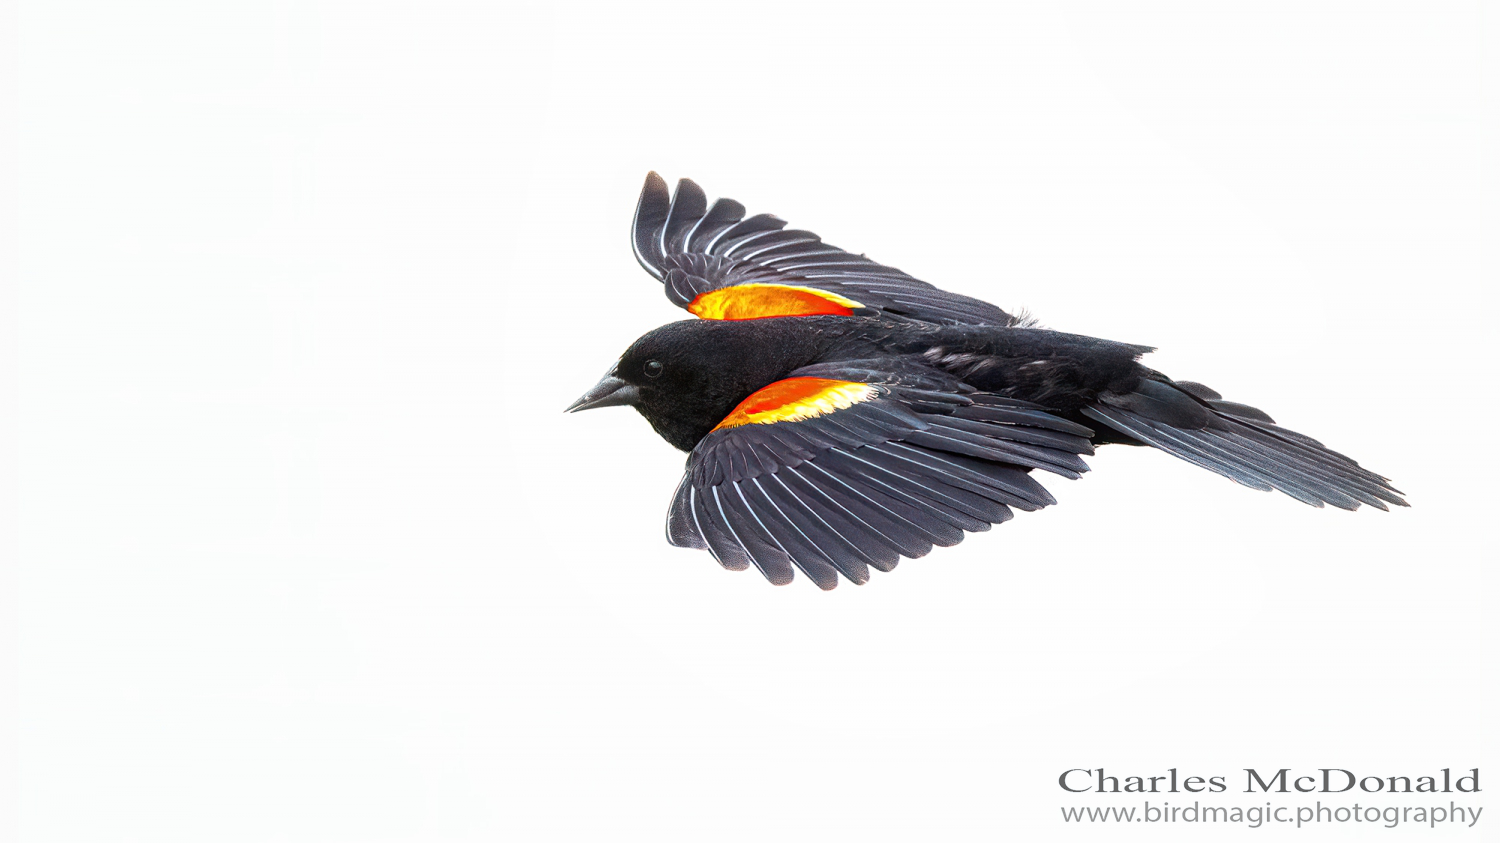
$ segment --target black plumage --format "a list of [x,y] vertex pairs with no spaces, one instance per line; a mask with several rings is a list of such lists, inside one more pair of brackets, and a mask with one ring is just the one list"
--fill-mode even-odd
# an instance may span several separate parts
[[673,195],[654,172],[642,191],[632,232],[634,253],[674,303],[703,318],[665,325],[636,341],[606,377],[569,409],[633,405],[667,441],[691,455],[668,511],[667,536],[673,545],[708,550],[727,569],[757,568],[772,583],[785,584],[797,569],[822,588],[868,581],[870,568],[889,572],[901,557],[918,557],[1024,512],[1056,503],[1030,472],[1042,471],[1077,479],[1097,444],[1150,445],[1252,488],[1281,491],[1307,504],[1348,509],[1407,505],[1388,481],[1304,435],[1280,428],[1261,410],[1227,400],[1201,383],[1175,382],[1138,362],[1152,348],[1041,329],[988,303],[943,291],[890,267],[834,247],[769,215],[746,217],[743,205],[723,198],[710,205],[698,185],[683,179]]

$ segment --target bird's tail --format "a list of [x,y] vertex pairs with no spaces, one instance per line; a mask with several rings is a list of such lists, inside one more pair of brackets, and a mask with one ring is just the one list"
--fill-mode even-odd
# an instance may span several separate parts
[[1081,410],[1083,414],[1130,438],[1155,447],[1252,488],[1279,491],[1318,508],[1328,504],[1351,511],[1365,504],[1385,510],[1388,504],[1409,506],[1385,478],[1360,467],[1355,461],[1306,436],[1278,427],[1266,413],[1252,407],[1224,400],[1217,392],[1197,383],[1147,379],[1130,394],[1106,393],[1098,402]]

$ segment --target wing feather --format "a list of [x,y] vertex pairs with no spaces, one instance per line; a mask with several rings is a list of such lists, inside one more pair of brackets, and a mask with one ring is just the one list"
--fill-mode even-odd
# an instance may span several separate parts
[[660,247],[663,254],[669,254],[682,251],[687,239],[688,234],[706,214],[708,208],[706,196],[700,187],[688,180],[682,180],[673,195],[666,220],[659,234]]
[[769,581],[778,586],[792,582],[793,574],[789,559],[784,552],[768,543],[753,530],[743,508],[732,506],[726,506],[721,491],[724,487],[714,487],[712,491],[715,508],[734,542]]
[[874,491],[907,504],[915,509],[913,522],[920,525],[930,523],[932,519],[945,523],[960,531],[952,542],[962,541],[962,532],[981,532],[990,529],[990,523],[969,515],[962,506],[955,505],[923,482],[891,472],[842,450],[834,449],[824,461],[846,477],[856,477]]
[[[727,568],[740,569],[753,565],[772,583],[790,582],[795,568],[821,588],[833,588],[840,576],[857,583],[868,581],[870,568],[889,572],[902,556],[914,558],[1010,519],[1015,509],[1034,510],[1056,501],[1027,473],[1034,467],[1073,477],[1087,468],[1078,455],[1091,452],[1087,428],[1056,418],[1028,403],[973,391],[946,373],[914,365],[880,374],[871,360],[846,364],[821,364],[801,370],[751,396],[736,410],[694,449],[668,517],[668,534],[675,545],[706,548]],[[958,415],[979,408],[978,415]]]
[[744,206],[732,199],[720,198],[713,205],[697,222],[689,232],[684,242],[684,250],[691,253],[705,253],[717,237],[735,223],[742,219],[745,212]]
[[[670,195],[665,181],[653,172],[646,178],[633,220],[632,243],[637,260],[657,279],[663,281],[669,299],[685,309],[701,295],[749,284],[773,284],[795,289],[834,294],[859,304],[848,315],[940,324],[1008,326],[1020,323],[1017,318],[986,302],[942,290],[900,271],[823,242],[815,232],[786,228],[787,222],[768,213],[745,217],[745,207],[732,199],[720,199],[710,205],[701,187],[683,178]],[[790,300],[770,308],[760,299],[760,310],[723,309],[694,313],[711,318],[754,318],[827,313]]]
[[737,571],[747,569],[751,563],[748,553],[733,539],[721,522],[717,521],[711,512],[708,504],[707,495],[712,495],[711,491],[706,494],[702,493],[695,494],[692,499],[694,523],[713,557],[726,569]]
[[762,488],[753,481],[734,485],[747,510],[754,518],[764,536],[776,544],[787,556],[793,565],[822,589],[829,590],[837,586],[838,570],[827,556],[810,543],[797,525],[783,516],[780,510],[766,497]]
[[[803,485],[799,477],[796,484],[786,482],[795,477],[795,472],[782,472],[767,478],[776,483],[786,495],[784,499],[793,501],[807,512],[864,563],[881,571],[888,572],[894,569],[900,558],[899,550],[893,545],[882,541],[865,541],[865,527],[845,511],[827,505],[815,492],[800,491],[793,487]],[[778,501],[783,499],[778,493]]]
[[790,481],[789,486],[799,489],[807,499],[828,511],[840,514],[842,520],[846,520],[857,527],[863,540],[874,540],[901,555],[912,557],[924,555],[927,551],[914,544],[912,551],[905,550],[900,536],[891,536],[882,530],[884,520],[876,517],[873,523],[863,507],[845,501],[833,491],[810,481],[796,468],[778,474]]
[[868,559],[858,547],[844,538],[822,518],[788,490],[781,481],[774,477],[755,478],[750,481],[755,487],[797,531],[809,547],[817,551],[853,583],[862,584],[869,580]]

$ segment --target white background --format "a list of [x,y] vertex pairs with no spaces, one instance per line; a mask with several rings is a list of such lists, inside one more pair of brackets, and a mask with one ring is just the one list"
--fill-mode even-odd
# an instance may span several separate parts
[[[1482,764],[1485,569],[1494,567],[1493,271],[1482,277],[1481,13],[1477,3],[682,4],[565,5],[480,2],[48,2],[19,9],[18,329],[18,674],[19,838],[26,841],[222,841],[1207,839],[1250,832],[1198,826],[1064,827],[1058,807],[1140,802],[1062,793],[1060,771],[1101,765],[1115,775],[1241,775],[1248,765],[1413,776]],[[948,288],[1035,312],[1048,327],[1161,347],[1149,364],[1255,405],[1393,478],[1415,505],[1405,512],[1322,511],[1241,487],[1153,451],[1106,449],[1083,481],[1046,480],[1061,504],[831,594],[801,580],[781,590],[664,543],[661,522],[683,460],[629,410],[560,414],[638,334],[681,316],[631,257],[627,225],[646,170],[684,177]],[[1366,825],[1301,830],[1308,841],[1390,833]],[[1259,805],[1263,798],[1229,793],[1210,803]],[[1448,803],[1409,795],[1376,805]]]

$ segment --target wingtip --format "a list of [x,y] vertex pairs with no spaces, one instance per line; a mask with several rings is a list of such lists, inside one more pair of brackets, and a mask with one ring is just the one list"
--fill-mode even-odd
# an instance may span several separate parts
[[706,193],[695,181],[681,177],[678,181],[670,203],[669,224],[683,225],[695,221],[707,211]]
[[664,208],[670,204],[670,194],[666,180],[655,171],[649,171],[644,181],[638,204],[638,215],[644,210],[649,210],[659,206]]
[[787,586],[794,581],[794,575],[790,570],[784,571],[772,571],[762,570],[762,574],[771,585],[779,587]]
[[658,279],[664,278],[664,271],[658,264],[661,256],[655,240],[654,232],[666,223],[671,204],[671,199],[666,181],[655,171],[649,171],[645,179],[631,227],[632,248],[641,266]]

